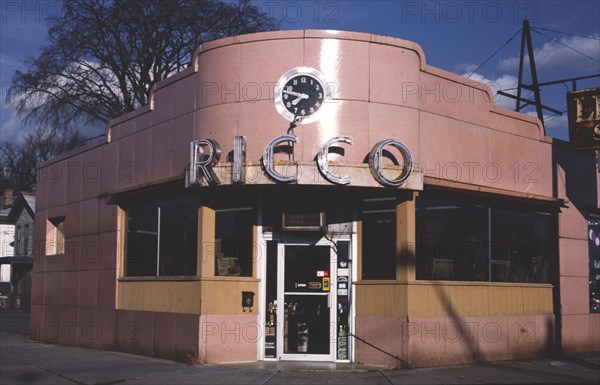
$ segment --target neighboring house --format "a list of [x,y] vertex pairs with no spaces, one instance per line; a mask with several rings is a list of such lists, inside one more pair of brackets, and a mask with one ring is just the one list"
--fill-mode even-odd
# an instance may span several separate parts
[[[14,256],[14,250],[13,245],[14,237],[14,224],[10,223],[8,219],[10,208],[7,208],[0,210],[0,298],[5,298],[10,292],[10,263],[4,263],[4,258]],[[0,306],[5,307],[4,301],[0,300]]]
[[13,255],[4,257],[0,262],[3,265],[10,265],[10,282],[9,307],[28,309],[30,304],[31,292],[31,277],[32,273],[34,248],[33,239],[35,211],[35,195],[23,192],[17,196],[11,209],[8,214],[8,222],[14,225]]

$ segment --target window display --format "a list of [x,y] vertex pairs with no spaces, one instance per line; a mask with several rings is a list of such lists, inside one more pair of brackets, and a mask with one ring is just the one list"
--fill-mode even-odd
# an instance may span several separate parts
[[252,269],[253,237],[253,232],[254,216],[252,208],[249,207],[245,208],[224,208],[215,210],[215,276],[241,276],[250,277],[253,273]]
[[362,219],[362,279],[369,280],[392,280],[396,278],[396,198],[383,198],[367,199],[363,200]]
[[124,204],[127,217],[126,228],[126,249],[125,276],[196,276],[197,247],[198,203],[193,197],[186,197],[163,199],[156,195],[152,196],[148,195],[129,200]]
[[460,194],[429,190],[417,198],[416,226],[417,256],[416,279],[433,280],[515,282],[546,283],[549,279],[550,262],[555,252],[551,241],[553,230],[552,212],[536,211],[530,207]]

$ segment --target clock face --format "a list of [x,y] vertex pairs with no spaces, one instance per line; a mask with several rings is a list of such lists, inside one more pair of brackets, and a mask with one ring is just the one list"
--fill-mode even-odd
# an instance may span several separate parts
[[286,119],[291,122],[306,123],[315,122],[318,118],[318,113],[329,96],[327,83],[323,74],[316,70],[308,67],[297,67],[285,73],[279,80],[275,89],[275,102],[278,112]]

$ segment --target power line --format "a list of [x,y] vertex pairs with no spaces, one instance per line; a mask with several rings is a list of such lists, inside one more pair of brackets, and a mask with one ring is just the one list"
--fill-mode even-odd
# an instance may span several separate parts
[[566,112],[567,112],[567,109],[566,109],[562,111],[562,114],[555,114],[553,118],[546,124],[546,128],[547,128],[560,116]]
[[584,38],[595,40],[600,40],[600,38],[599,38],[588,36],[581,35],[573,33],[558,31],[544,28],[540,27],[533,27],[530,29],[536,29],[545,31],[550,32],[558,33],[575,36],[579,37]]
[[522,30],[522,28],[515,33],[501,46],[495,51],[481,64],[473,71],[466,77],[469,78],[474,74],[484,65],[490,60],[502,49],[514,39]]
[[547,38],[576,52],[596,62],[600,63],[600,61],[584,53],[565,44],[561,42],[546,35],[532,27],[531,30]]

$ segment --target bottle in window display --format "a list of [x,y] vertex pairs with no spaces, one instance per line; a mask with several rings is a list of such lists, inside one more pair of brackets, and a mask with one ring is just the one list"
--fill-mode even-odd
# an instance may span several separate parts
[[297,344],[297,351],[300,353],[307,353],[308,349],[308,326],[306,323],[302,322],[297,324],[297,330],[298,335]]

